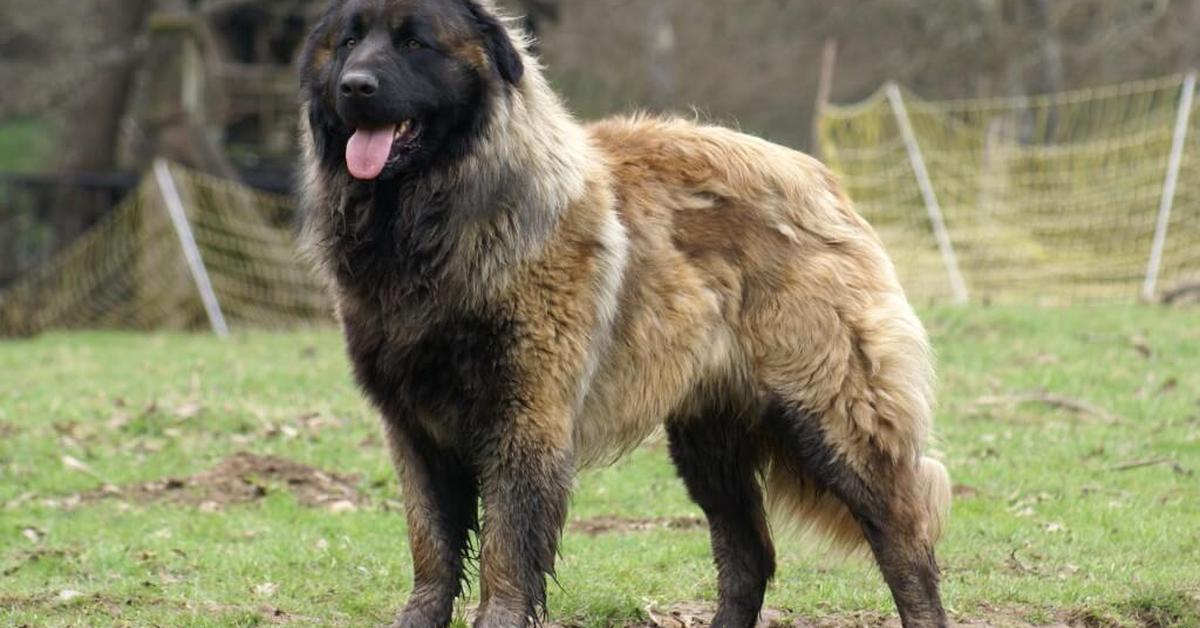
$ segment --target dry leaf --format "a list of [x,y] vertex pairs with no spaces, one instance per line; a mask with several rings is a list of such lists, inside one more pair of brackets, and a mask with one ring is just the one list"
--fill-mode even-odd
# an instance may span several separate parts
[[358,507],[354,502],[347,500],[340,500],[330,503],[327,509],[334,514],[339,514],[354,513],[358,511]]
[[62,463],[68,468],[85,474],[95,478],[100,476],[86,464],[79,460],[71,456],[67,455],[62,457]]
[[978,489],[972,486],[959,484],[953,486],[952,493],[954,497],[971,498],[978,495]]
[[61,602],[69,602],[83,596],[83,593],[73,590],[61,590],[57,596],[57,599]]
[[1143,336],[1139,335],[1131,338],[1130,341],[1131,346],[1144,358],[1149,360],[1153,355],[1153,351],[1150,347],[1147,339]]
[[126,427],[131,420],[131,416],[127,412],[121,411],[114,414],[105,424],[106,428],[112,431],[119,431]]
[[175,408],[173,413],[176,418],[180,420],[189,420],[199,415],[203,409],[202,405],[197,402],[189,401],[180,405]]

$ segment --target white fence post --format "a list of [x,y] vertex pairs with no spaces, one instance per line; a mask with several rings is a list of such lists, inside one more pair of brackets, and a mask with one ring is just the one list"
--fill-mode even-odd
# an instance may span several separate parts
[[186,215],[183,203],[168,165],[163,159],[157,159],[154,164],[156,179],[167,210],[183,250],[185,258],[197,287],[212,328],[218,337],[225,338],[229,336],[229,330],[218,301]]
[[899,87],[894,83],[889,83],[886,89],[887,97],[891,106],[917,180],[948,275],[955,302],[959,305],[969,303],[969,296],[945,222],[941,207],[935,192],[925,161],[918,143]]
[[1162,194],[1148,268],[1142,290],[1142,300],[1152,301],[1156,293],[1177,186],[1185,147],[1189,129],[1197,78],[1196,71],[1186,74],[1181,92],[1167,172]]

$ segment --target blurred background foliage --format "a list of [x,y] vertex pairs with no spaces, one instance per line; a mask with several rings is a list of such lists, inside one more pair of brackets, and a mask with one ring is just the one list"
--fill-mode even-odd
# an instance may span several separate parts
[[[550,76],[575,111],[588,118],[637,109],[693,113],[801,149],[810,149],[821,49],[835,39],[840,50],[831,99],[841,102],[859,100],[894,79],[929,99],[1035,94],[1164,75],[1200,66],[1200,0],[498,0],[534,32]],[[164,155],[203,171],[240,178],[260,188],[286,192],[294,157],[296,82],[293,61],[311,23],[325,7],[325,0],[5,0],[0,6],[0,171],[9,173],[9,185],[0,187],[0,285],[43,260],[101,219],[156,155]],[[178,74],[196,71],[177,57],[169,36],[182,25],[200,43],[203,115],[180,116],[189,107],[160,97]],[[56,173],[45,178],[11,179],[13,173]]]
[[[1198,66],[1200,59],[1200,0],[720,0],[500,0],[510,13],[533,23],[549,73],[576,111],[588,118],[631,109],[695,110],[799,148],[808,148],[820,52],[825,39],[837,39],[841,51],[833,94],[835,102],[861,99],[887,80],[897,80],[929,99],[1034,94],[1164,75]],[[124,115],[137,95],[137,72],[150,48],[145,33],[148,17],[158,11],[196,12],[210,24],[220,58],[231,63],[275,66],[287,81],[293,77],[290,65],[309,25],[326,4],[325,0],[8,0],[0,6],[0,119],[5,126],[0,153],[3,168],[53,168],[71,160],[69,152],[84,151],[82,127],[105,127],[101,114]]]

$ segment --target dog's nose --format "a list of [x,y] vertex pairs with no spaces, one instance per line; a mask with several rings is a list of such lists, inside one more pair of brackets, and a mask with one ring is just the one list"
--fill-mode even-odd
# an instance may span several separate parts
[[359,99],[368,99],[374,96],[378,92],[379,84],[378,80],[374,75],[367,72],[359,71],[344,74],[340,87],[341,93],[344,97]]

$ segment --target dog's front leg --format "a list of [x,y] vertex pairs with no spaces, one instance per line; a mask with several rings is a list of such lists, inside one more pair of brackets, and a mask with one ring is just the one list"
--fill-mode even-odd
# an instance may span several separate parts
[[547,577],[553,575],[557,548],[565,520],[573,469],[567,414],[550,412],[540,417],[534,413],[526,412],[500,426],[490,443],[481,478],[484,512],[481,552],[481,606],[475,628],[515,628],[538,622],[545,610]]
[[457,453],[438,446],[416,426],[388,420],[386,425],[389,443],[402,485],[413,564],[413,591],[407,604],[394,623],[394,628],[441,628],[451,623],[454,599],[461,593],[465,559],[469,549],[469,532],[477,527],[477,487],[473,471]]

